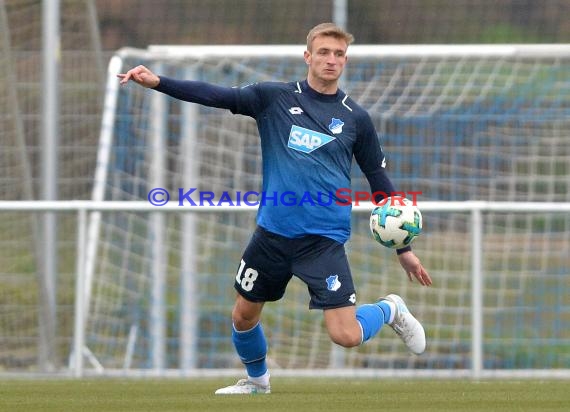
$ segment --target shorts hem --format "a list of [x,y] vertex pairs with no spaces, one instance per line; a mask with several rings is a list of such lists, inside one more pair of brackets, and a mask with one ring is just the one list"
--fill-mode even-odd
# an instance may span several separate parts
[[268,298],[260,298],[252,296],[243,291],[240,287],[234,285],[234,289],[238,292],[238,294],[248,301],[250,302],[257,303],[274,302],[279,300],[282,299],[283,295],[281,297],[273,298],[274,297]]
[[314,309],[321,310],[335,309],[340,308],[352,306],[356,306],[356,304],[348,301],[347,302],[335,305],[327,306],[322,306],[311,304],[309,304],[309,309],[312,310]]

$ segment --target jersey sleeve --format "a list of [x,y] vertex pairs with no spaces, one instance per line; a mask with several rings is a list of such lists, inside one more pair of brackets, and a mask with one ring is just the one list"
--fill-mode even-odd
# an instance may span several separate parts
[[374,200],[378,202],[382,200],[383,195],[377,193],[379,192],[389,195],[395,191],[394,187],[387,175],[385,169],[386,164],[385,157],[378,138],[376,131],[368,114],[364,113],[358,123],[359,127],[356,141],[354,149],[354,156],[359,166],[370,184],[371,192],[377,194]]
[[161,82],[154,89],[177,99],[212,107],[227,109],[235,111],[238,100],[236,89],[229,87],[219,86],[199,81],[180,80],[172,79],[167,77],[159,76]]
[[[354,155],[356,160],[367,179],[370,185],[372,194],[377,193],[374,197],[374,201],[382,202],[384,194],[389,195],[395,192],[394,186],[388,177],[385,170],[386,163],[384,154],[379,141],[376,131],[368,114],[365,112],[359,124],[359,129],[354,150]],[[413,250],[409,245],[396,251],[398,255]]]
[[264,82],[260,83],[255,83],[241,87],[236,89],[237,96],[237,104],[234,113],[250,116],[255,118],[274,102],[278,96],[286,90],[286,84],[277,82]]
[[178,80],[162,76],[159,76],[161,83],[154,89],[177,99],[212,107],[227,109],[231,111],[235,114],[240,114],[248,116],[255,117],[265,109],[282,90],[278,83],[256,83],[241,87],[224,87],[200,81]]

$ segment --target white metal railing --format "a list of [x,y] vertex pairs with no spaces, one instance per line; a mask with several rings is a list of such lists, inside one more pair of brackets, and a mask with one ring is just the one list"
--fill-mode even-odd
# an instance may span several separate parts
[[[145,201],[78,201],[0,201],[0,212],[73,212],[77,213],[76,290],[74,312],[75,318],[71,369],[74,376],[79,377],[84,375],[83,357],[90,354],[85,352],[85,322],[86,317],[85,294],[85,264],[88,219],[86,215],[90,212],[119,211],[141,212],[182,213],[221,212],[225,211],[238,212],[255,212],[258,206],[187,206],[180,206],[172,203],[162,206],[154,206]],[[483,304],[482,299],[483,273],[482,269],[483,255],[483,212],[531,212],[570,213],[570,202],[509,202],[463,201],[444,202],[436,201],[418,201],[418,207],[423,212],[465,212],[471,215],[471,227],[472,315],[471,331],[472,335],[472,366],[468,376],[475,378],[494,376],[497,372],[486,374],[483,368],[483,341],[482,337],[483,321]],[[374,205],[369,202],[361,202],[357,205],[353,205],[353,212],[358,213],[370,212]],[[551,371],[557,376],[567,377],[570,371]],[[545,376],[547,371],[536,371],[536,376]]]

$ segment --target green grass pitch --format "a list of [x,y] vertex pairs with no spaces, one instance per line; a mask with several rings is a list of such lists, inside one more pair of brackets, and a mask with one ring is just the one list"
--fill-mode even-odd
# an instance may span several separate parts
[[117,411],[134,412],[157,411],[161,412],[178,411],[220,412],[227,411],[286,411],[290,412],[337,411],[350,412],[373,411],[436,411],[440,412],[455,411],[463,412],[472,411],[570,411],[570,382],[562,380],[542,381],[531,380],[509,381],[432,380],[342,379],[272,378],[272,395],[241,396],[231,395],[221,396],[212,394],[216,388],[233,383],[233,379],[210,379],[150,380],[144,379],[121,380],[116,379],[58,380],[0,380],[0,411],[46,412],[51,411],[112,412]]

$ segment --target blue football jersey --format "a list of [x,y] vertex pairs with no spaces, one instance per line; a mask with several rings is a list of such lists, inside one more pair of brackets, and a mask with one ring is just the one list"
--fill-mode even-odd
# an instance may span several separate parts
[[263,184],[257,223],[269,231],[291,238],[312,234],[326,236],[342,243],[346,242],[350,235],[351,204],[345,197],[350,185],[351,162],[354,155],[364,173],[373,173],[384,167],[384,157],[375,129],[367,112],[340,90],[334,95],[321,94],[309,87],[306,81],[286,83],[268,82],[254,84],[238,89],[236,105],[232,110],[236,113],[253,117],[257,122],[261,143],[263,163]]

